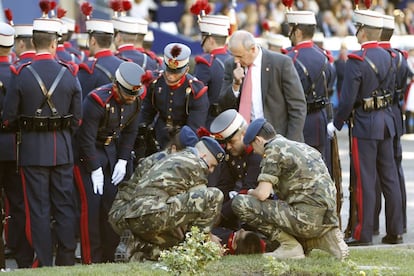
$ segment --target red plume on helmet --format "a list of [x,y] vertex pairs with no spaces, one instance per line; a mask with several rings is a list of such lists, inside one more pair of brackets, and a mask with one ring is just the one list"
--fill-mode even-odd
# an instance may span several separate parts
[[113,11],[114,12],[113,17],[118,17],[118,12],[121,12],[122,11],[122,7],[121,0],[112,0],[109,2],[109,6]]
[[47,16],[48,18],[48,14],[50,10],[50,2],[47,0],[42,0],[39,2],[39,6],[42,12],[42,17],[46,18]]
[[87,20],[89,20],[91,15],[93,11],[93,9],[92,5],[88,2],[83,2],[81,5],[81,12],[85,15]]
[[371,7],[371,0],[364,0],[364,4],[367,10],[368,9]]
[[182,50],[182,48],[176,45],[174,45],[171,50],[170,52],[173,58],[175,58],[179,56]]
[[57,10],[57,18],[61,18],[65,16],[67,12],[66,10],[60,7],[58,7]]
[[190,12],[194,15],[200,16],[204,16],[210,13],[212,8],[211,7],[207,0],[197,0],[195,3],[194,2],[190,8]]
[[292,9],[293,1],[294,0],[282,0],[283,5],[288,9],[286,10],[290,10]]
[[355,8],[357,11],[359,8],[359,0],[354,0]]
[[49,1],[51,16],[51,17],[55,17],[55,9],[57,5],[56,1]]
[[154,78],[153,74],[151,70],[146,70],[144,74],[141,77],[141,83],[146,86],[150,84]]
[[270,31],[271,26],[270,25],[269,21],[268,20],[264,20],[262,23],[262,29],[265,31]]
[[13,20],[13,14],[11,10],[12,9],[6,8],[4,11],[5,16],[7,19],[10,25],[14,25]]
[[132,4],[130,0],[122,0],[122,15],[126,15],[126,11],[127,13],[130,9],[131,11],[132,5]]

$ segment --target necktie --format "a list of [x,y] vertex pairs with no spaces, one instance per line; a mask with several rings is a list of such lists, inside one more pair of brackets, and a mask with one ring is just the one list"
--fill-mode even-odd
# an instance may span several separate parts
[[250,123],[251,116],[252,98],[252,66],[254,65],[250,65],[248,68],[247,72],[243,85],[241,93],[241,97],[240,101],[239,112],[245,119],[247,123]]

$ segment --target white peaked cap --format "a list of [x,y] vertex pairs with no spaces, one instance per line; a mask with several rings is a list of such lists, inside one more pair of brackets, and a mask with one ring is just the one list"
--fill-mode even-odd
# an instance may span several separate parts
[[382,28],[383,26],[383,15],[377,12],[370,10],[355,10],[354,13],[354,19],[356,23],[373,27]]
[[220,15],[206,15],[201,18],[198,22],[200,30],[203,33],[211,35],[228,36],[229,34],[230,23],[230,19],[228,16]]
[[146,34],[148,31],[148,23],[146,20],[128,16],[123,16],[115,18],[112,21],[115,30],[117,30],[123,32],[134,34]]
[[288,23],[291,24],[295,24],[312,25],[316,25],[316,19],[315,14],[311,11],[288,11],[286,14]]

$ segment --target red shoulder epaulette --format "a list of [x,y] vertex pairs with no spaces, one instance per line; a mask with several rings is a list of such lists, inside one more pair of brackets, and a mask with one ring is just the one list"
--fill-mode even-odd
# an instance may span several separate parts
[[70,73],[71,72],[73,76],[76,76],[79,70],[79,65],[78,65],[75,63],[71,61],[67,61],[65,62],[61,60],[57,61],[64,66],[69,69]]
[[210,67],[211,65],[211,59],[210,62],[206,60],[203,56],[196,56],[194,59],[196,63],[205,64]]
[[408,59],[409,53],[408,55],[408,51],[404,50],[399,50],[403,55],[405,58],[406,59]]
[[147,93],[147,88],[144,84],[144,88],[143,86],[144,90],[143,92],[139,97],[142,101],[145,97]]
[[28,62],[20,64],[20,65],[16,67],[14,64],[10,65],[10,69],[13,74],[18,75],[19,75],[19,74],[24,67],[31,64],[31,61],[28,61]]
[[288,54],[289,52],[290,51],[284,48],[283,48],[279,50],[282,52],[280,53],[284,54]]
[[112,98],[114,94],[111,93],[108,98],[107,98],[105,102],[96,92],[104,89],[98,88],[96,89],[90,93],[89,92],[90,97],[96,101],[101,107],[105,107],[106,103]]
[[394,49],[399,52],[403,55],[405,59],[407,59],[409,54],[408,53],[406,50],[402,50],[397,48]]
[[198,99],[206,93],[208,89],[208,87],[204,85],[204,83],[200,81],[195,78],[189,80],[189,84],[191,88],[193,95],[194,99]]
[[160,66],[162,63],[162,59],[159,57],[153,52],[149,50],[145,50],[145,54],[146,54],[156,61]]
[[90,68],[89,65],[87,63],[83,63],[79,64],[79,69],[82,69],[86,71],[90,74],[92,74],[94,70],[95,63],[97,62],[96,58],[91,64]]
[[348,53],[348,58],[352,59],[356,59],[362,61],[364,60],[364,58],[356,54],[351,54],[353,53],[349,54]]
[[331,51],[329,50],[324,49],[325,54],[328,59],[330,63],[334,63],[335,59],[334,56],[333,56]]

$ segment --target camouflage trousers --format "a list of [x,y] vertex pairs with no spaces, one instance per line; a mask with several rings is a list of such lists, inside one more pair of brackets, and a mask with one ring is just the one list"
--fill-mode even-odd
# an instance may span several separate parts
[[269,200],[261,201],[250,195],[238,195],[233,199],[232,208],[241,221],[246,223],[264,234],[272,241],[276,241],[280,232],[286,232],[298,238],[306,239],[319,237],[337,225],[333,224],[323,224],[325,216],[332,212],[335,217],[334,210],[330,211],[325,208],[318,207],[303,203],[298,203],[291,206],[284,201],[280,200]]
[[223,198],[222,192],[218,189],[213,187],[208,187],[176,195],[169,198],[166,203],[167,207],[164,211],[150,214],[135,218],[127,218],[128,227],[136,237],[143,241],[158,245],[165,249],[175,245],[184,240],[186,231],[193,226],[199,227],[201,231],[210,232],[212,227],[217,221],[220,215]]

